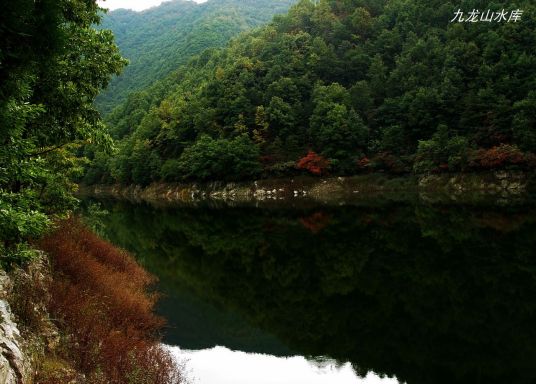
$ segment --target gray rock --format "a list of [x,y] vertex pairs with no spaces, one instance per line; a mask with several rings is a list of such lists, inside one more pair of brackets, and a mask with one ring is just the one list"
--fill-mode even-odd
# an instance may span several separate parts
[[24,356],[20,348],[21,336],[16,324],[13,322],[10,308],[8,303],[4,300],[0,300],[0,384],[20,384],[24,383],[25,371]]

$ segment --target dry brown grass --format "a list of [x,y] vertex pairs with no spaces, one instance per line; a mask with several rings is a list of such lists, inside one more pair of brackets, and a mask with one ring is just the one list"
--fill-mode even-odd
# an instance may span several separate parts
[[51,258],[54,278],[50,287],[49,311],[65,336],[61,358],[70,361],[74,367],[86,376],[88,382],[98,384],[168,384],[181,382],[180,374],[171,356],[158,345],[158,334],[164,322],[153,311],[157,296],[150,290],[155,279],[136,263],[128,253],[103,240],[86,228],[77,219],[70,219],[61,223],[57,229],[38,244]]

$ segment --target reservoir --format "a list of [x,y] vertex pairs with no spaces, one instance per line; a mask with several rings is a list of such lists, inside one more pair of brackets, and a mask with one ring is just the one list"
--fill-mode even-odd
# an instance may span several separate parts
[[157,312],[167,320],[163,341],[184,366],[192,384],[255,384],[490,383],[528,383],[536,379],[536,301],[536,211],[533,203],[469,204],[430,202],[417,199],[377,200],[338,205],[275,203],[267,206],[208,204],[156,207],[146,204],[104,200],[98,204],[108,214],[85,213],[87,221],[109,240],[131,252],[144,267],[159,278],[158,289],[162,295]]

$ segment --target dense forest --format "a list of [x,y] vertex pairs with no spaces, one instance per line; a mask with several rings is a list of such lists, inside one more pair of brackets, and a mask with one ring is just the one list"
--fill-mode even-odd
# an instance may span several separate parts
[[[86,183],[148,184],[154,181],[211,180],[232,180],[259,177],[292,175],[298,172],[341,175],[375,171],[397,173],[422,172],[475,171],[500,168],[534,168],[536,146],[536,105],[535,6],[532,1],[521,1],[516,6],[524,11],[520,22],[451,22],[457,9],[484,9],[492,6],[482,1],[466,0],[461,3],[417,0],[302,0],[285,15],[276,16],[270,24],[234,39],[226,48],[205,50],[159,84],[159,92],[148,91],[136,94],[136,103],[128,103],[115,110],[108,121],[113,136],[119,140],[113,155],[88,147],[85,154],[94,160],[84,179]],[[493,10],[510,9],[512,5],[504,1],[492,3]]]
[[221,47],[240,32],[270,21],[274,14],[286,12],[294,0],[210,0],[201,4],[186,0],[165,1],[162,5],[140,12],[122,9],[106,13],[103,17],[100,28],[113,31],[122,55],[131,62],[120,77],[115,77],[107,89],[96,98],[96,105],[100,112],[106,114],[119,104],[125,101],[130,93],[140,90],[165,77],[194,55],[210,47]]

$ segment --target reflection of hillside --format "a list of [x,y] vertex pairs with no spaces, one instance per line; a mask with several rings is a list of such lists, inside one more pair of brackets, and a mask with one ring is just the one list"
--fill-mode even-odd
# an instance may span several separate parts
[[[154,211],[149,208],[117,205],[107,220],[110,236],[116,241],[144,256],[145,263],[166,283],[178,279],[208,301],[239,312],[255,326],[274,334],[291,348],[305,355],[328,355],[342,361],[352,361],[362,374],[370,370],[396,376],[407,383],[498,382],[528,383],[536,379],[532,366],[536,360],[536,303],[534,299],[536,292],[536,222],[534,212],[526,208],[510,209],[490,216],[482,208],[398,205],[370,208],[326,208],[320,217],[315,211],[273,210],[269,211],[247,208],[210,210],[188,209]],[[330,217],[318,232],[303,225],[303,218]],[[487,225],[486,217],[493,217],[492,225]]]
[[186,349],[197,350],[209,348],[219,345],[225,345],[231,349],[252,352],[262,351],[277,356],[285,356],[293,353],[271,335],[248,324],[237,314],[215,301],[209,302],[193,289],[180,270],[166,267],[165,261],[172,262],[181,244],[188,244],[188,239],[171,225],[173,220],[160,223],[158,216],[153,216],[151,210],[145,207],[120,204],[107,206],[110,212],[105,221],[107,230],[104,236],[135,253],[145,266],[159,277],[159,290],[162,294],[158,311],[169,320],[164,342],[173,345],[178,345]]
[[292,352],[286,348],[274,337],[247,324],[241,317],[221,306],[208,303],[178,281],[173,282],[165,277],[161,282],[165,296],[161,301],[158,309],[170,322],[166,331],[165,342],[171,345],[180,345],[183,349],[200,350],[213,347],[217,345],[224,345],[233,350],[238,350],[250,352],[261,350],[274,355],[288,355]]

